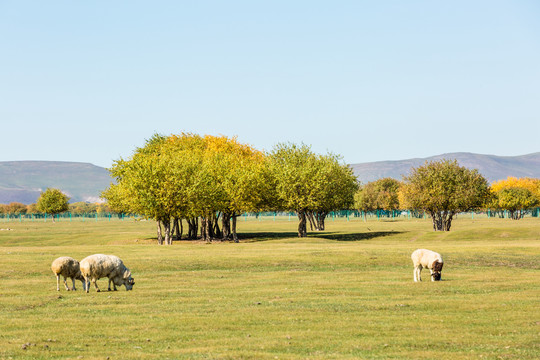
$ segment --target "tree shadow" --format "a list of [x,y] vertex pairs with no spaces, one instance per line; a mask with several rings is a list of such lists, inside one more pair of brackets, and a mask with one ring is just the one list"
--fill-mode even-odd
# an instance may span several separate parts
[[309,234],[315,237],[323,238],[325,239],[337,241],[362,241],[394,235],[404,233],[399,231],[380,231],[378,232],[373,232],[351,233],[343,233],[335,232],[329,233]]
[[238,233],[238,237],[239,241],[244,242],[255,242],[264,241],[277,240],[289,238],[294,238],[298,237],[298,232],[257,232],[255,233]]
[[[335,241],[364,241],[377,238],[400,234],[403,233],[398,231],[382,231],[378,232],[347,233],[333,232],[309,232],[307,238],[320,238]],[[258,232],[256,233],[239,233],[238,237],[241,242],[256,242],[276,240],[286,239],[289,238],[298,239],[298,233],[294,232]]]

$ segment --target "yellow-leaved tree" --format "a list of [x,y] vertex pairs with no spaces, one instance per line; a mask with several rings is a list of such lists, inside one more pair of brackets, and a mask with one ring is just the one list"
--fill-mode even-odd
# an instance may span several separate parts
[[507,210],[510,214],[510,218],[517,220],[521,219],[528,210],[540,204],[540,179],[530,178],[524,178],[508,177],[507,179],[494,182],[490,188],[492,195],[492,199],[488,205],[496,210]]

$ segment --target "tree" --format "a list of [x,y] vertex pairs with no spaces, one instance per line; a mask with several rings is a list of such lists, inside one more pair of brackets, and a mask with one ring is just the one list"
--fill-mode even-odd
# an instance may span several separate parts
[[[102,197],[108,200],[109,204],[115,211],[135,213],[156,220],[159,244],[171,244],[170,233],[170,225],[173,212],[172,205],[173,200],[169,193],[171,187],[166,185],[173,181],[168,171],[169,167],[166,157],[162,156],[162,145],[167,141],[166,137],[156,134],[146,142],[145,146],[136,149],[132,157],[127,160],[121,159],[116,161],[109,170],[111,174],[116,180],[116,184],[112,184],[102,193]],[[165,240],[162,236],[162,224],[165,229]]]
[[208,170],[213,169],[214,186],[221,191],[214,191],[214,195],[220,200],[215,203],[215,209],[221,213],[222,221],[222,240],[232,239],[237,243],[238,239],[236,229],[236,219],[242,212],[251,211],[259,211],[265,208],[270,204],[268,198],[272,188],[271,180],[266,169],[265,154],[248,145],[239,143],[235,137],[231,138],[220,136],[208,136],[204,137],[206,144],[206,149],[204,159],[204,163],[208,165]]
[[333,154],[318,155],[315,162],[316,166],[317,174],[313,181],[313,204],[307,213],[310,224],[310,228],[319,231],[325,230],[325,218],[330,212],[339,210],[350,209],[354,204],[354,196],[358,189],[358,181],[352,170],[349,166],[340,163],[341,158]]
[[469,169],[459,166],[456,160],[440,160],[442,161],[427,162],[422,166],[413,169],[410,175],[404,178],[403,194],[407,203],[414,209],[426,211],[430,214],[433,222],[434,231],[449,231],[454,216],[458,213],[481,207],[485,202],[489,194],[488,181],[475,169]]
[[69,208],[68,201],[69,203],[69,198],[58,189],[51,188],[47,188],[45,192],[42,192],[37,202],[37,207],[39,211],[51,215],[54,223],[54,215],[67,211]]
[[507,210],[511,213],[510,217],[516,220],[520,219],[524,216],[524,212],[531,208],[540,204],[540,179],[530,178],[522,178],[508,177],[507,179],[494,182],[490,188],[493,196],[489,206],[498,210]]
[[27,212],[27,207],[26,205],[19,202],[12,202],[8,205],[6,205],[5,209],[6,213],[17,215],[22,214],[26,214]]
[[400,183],[398,180],[391,178],[383,178],[378,180],[368,183],[359,190],[355,196],[355,208],[366,211],[381,210],[398,210],[400,207],[399,195]]
[[357,183],[351,169],[345,165],[339,164],[338,157],[333,155],[319,156],[313,153],[308,145],[282,144],[275,146],[270,154],[269,169],[274,178],[277,201],[277,206],[282,209],[296,212],[299,219],[298,232],[299,237],[307,237],[307,220],[310,215],[316,215],[320,221],[318,227],[324,229],[324,218],[329,211],[346,208],[352,206],[357,188]]
[[497,207],[504,210],[508,210],[512,219],[518,220],[524,217],[524,211],[538,205],[540,202],[529,189],[518,187],[505,187],[498,191],[495,195]]
[[494,194],[505,188],[523,188],[529,190],[540,202],[540,179],[532,178],[524,178],[508,177],[507,179],[494,182],[491,186],[491,190]]
[[[265,191],[271,185],[267,180],[264,154],[247,145],[238,143],[236,139],[222,136],[202,136],[185,134],[166,136],[156,135],[146,143],[144,147],[138,148],[130,159],[116,161],[110,170],[116,181],[101,195],[108,200],[110,208],[119,211],[127,211],[140,214],[157,221],[158,243],[172,244],[172,234],[182,229],[182,219],[186,219],[189,226],[189,238],[197,237],[199,218],[201,222],[201,235],[204,240],[210,241],[217,238],[228,239],[231,235],[229,219],[233,219],[232,238],[237,241],[235,218],[242,212],[261,208],[266,198]],[[221,216],[224,228],[223,235],[219,229],[218,220]]]

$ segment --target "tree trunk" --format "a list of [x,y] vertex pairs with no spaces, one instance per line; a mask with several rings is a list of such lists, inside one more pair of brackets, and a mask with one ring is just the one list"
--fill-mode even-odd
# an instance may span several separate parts
[[225,241],[229,240],[229,239],[231,235],[231,213],[225,212],[222,215],[222,239]]
[[297,214],[299,219],[298,232],[298,237],[302,238],[307,236],[307,225],[306,212],[303,210],[301,210],[297,212]]
[[171,232],[171,236],[173,240],[181,240],[182,232],[181,223],[181,219],[174,217],[173,224]]
[[193,240],[197,239],[197,238],[199,223],[198,217],[192,217],[194,218],[189,218],[187,219],[188,225],[188,239]]
[[210,242],[214,237],[214,228],[212,218],[212,216],[208,215],[202,217],[201,222],[201,233],[202,237],[206,242]]
[[314,227],[317,231],[318,230],[316,225],[315,222],[314,216],[312,211],[308,211],[306,214],[307,219],[309,220],[310,230],[311,231],[313,231]]
[[166,219],[163,221],[164,235],[164,241],[165,245],[172,245],[171,228],[171,221],[170,219]]
[[219,219],[221,215],[222,214],[218,212],[217,215],[213,215],[212,218],[212,225],[213,223],[212,233],[213,239],[220,239],[222,238],[222,234],[220,229],[219,226]]
[[433,225],[434,231],[450,231],[451,223],[455,214],[453,211],[447,212],[449,211],[430,211],[430,214],[432,218]]
[[316,227],[318,231],[324,231],[325,229],[325,220],[327,213],[328,212],[322,211],[317,211],[319,212],[315,212]]
[[163,238],[162,234],[161,221],[159,220],[156,221],[157,225],[157,235],[158,245],[163,245]]
[[180,227],[179,229],[178,240],[181,240],[183,233],[183,223],[182,219],[179,219],[179,223]]
[[208,239],[207,224],[208,220],[205,216],[201,217],[201,225],[200,234],[202,239],[207,242],[209,241]]
[[237,243],[239,242],[237,234],[237,219],[238,215],[233,213],[232,218],[232,234],[234,242]]

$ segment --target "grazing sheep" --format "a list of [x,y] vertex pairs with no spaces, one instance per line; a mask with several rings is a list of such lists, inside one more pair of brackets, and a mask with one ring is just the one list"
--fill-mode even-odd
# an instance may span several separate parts
[[[59,287],[60,275],[64,276],[64,284],[67,291],[76,290],[75,283],[75,279],[80,280],[83,285],[83,290],[86,290],[85,281],[80,271],[80,265],[78,261],[68,256],[63,256],[65,257],[60,257],[54,260],[51,265],[51,269],[56,276],[57,282],[57,291],[59,291]],[[71,278],[73,285],[72,289],[69,288],[67,284],[67,277]]]
[[130,269],[126,268],[121,259],[116,256],[112,255],[95,254],[87,257],[80,262],[80,269],[87,285],[86,288],[86,292],[89,293],[90,282],[93,282],[97,292],[101,291],[100,290],[97,285],[97,280],[104,277],[108,277],[109,281],[108,286],[108,290],[111,291],[111,283],[113,283],[113,288],[115,292],[117,290],[116,285],[124,285],[127,291],[131,290],[134,284],[134,280],[131,276]]
[[430,269],[432,281],[437,281],[441,280],[441,273],[443,266],[443,260],[440,254],[430,250],[424,249],[417,249],[412,253],[411,257],[413,262],[414,268],[414,281],[416,282],[421,281],[421,274],[422,268],[426,268]]

